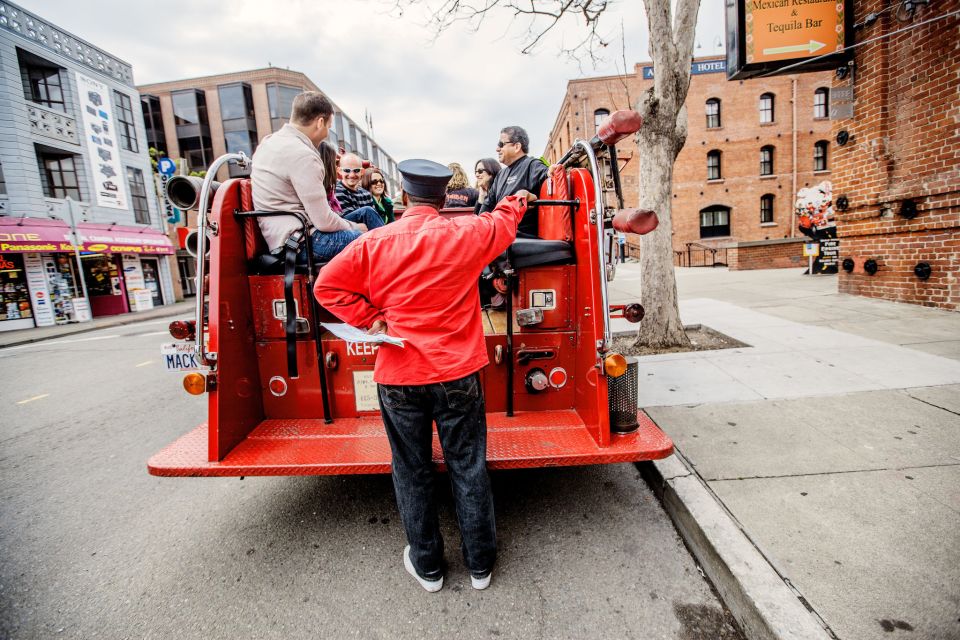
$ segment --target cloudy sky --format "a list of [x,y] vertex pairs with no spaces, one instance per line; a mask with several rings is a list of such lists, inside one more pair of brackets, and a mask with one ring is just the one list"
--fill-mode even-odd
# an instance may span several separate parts
[[[94,3],[71,0],[16,0],[27,9],[132,64],[137,83],[148,83],[251,69],[271,65],[304,72],[359,124],[366,109],[372,114],[375,138],[396,160],[423,157],[472,165],[479,157],[493,156],[500,127],[510,124],[523,125],[531,135],[531,152],[541,154],[569,79],[622,72],[624,46],[628,67],[650,58],[642,0],[612,0],[599,29],[610,40],[606,59],[596,66],[567,59],[559,53],[563,46],[583,38],[583,24],[570,15],[528,55],[521,54],[528,29],[504,10],[494,10],[476,31],[466,24],[455,24],[438,35],[428,26],[430,11],[440,0],[411,1],[401,17],[391,0],[272,0],[268,2],[239,0],[98,0]],[[722,53],[723,0],[701,0],[696,55]]]

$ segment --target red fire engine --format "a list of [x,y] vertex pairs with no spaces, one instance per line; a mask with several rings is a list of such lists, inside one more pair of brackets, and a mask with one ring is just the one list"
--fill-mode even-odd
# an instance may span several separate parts
[[[316,303],[311,286],[321,265],[280,259],[268,254],[256,218],[279,214],[253,211],[249,179],[232,179],[218,186],[212,178],[225,162],[250,163],[244,154],[228,154],[215,160],[203,180],[173,179],[167,189],[172,201],[200,212],[196,242],[198,292],[195,319],[171,323],[171,334],[182,342],[165,346],[167,356],[178,369],[200,368],[185,375],[184,386],[191,394],[206,395],[209,419],[149,459],[148,472],[160,476],[322,475],[390,472],[391,453],[379,412],[373,373],[377,345],[345,342],[324,329],[320,322],[340,322]],[[636,365],[612,350],[611,316],[639,322],[644,312],[639,304],[610,305],[606,287],[615,270],[615,231],[647,233],[657,226],[654,213],[624,208],[615,143],[640,129],[640,115],[630,110],[612,114],[591,141],[576,141],[544,185],[537,203],[542,239],[517,240],[509,251],[511,268],[495,275],[494,284],[506,297],[506,312],[483,310],[486,346],[490,362],[482,371],[488,426],[488,465],[492,469],[595,464],[657,459],[670,455],[674,445],[637,407]],[[472,215],[472,210],[443,210],[442,216]],[[435,435],[434,459],[442,470],[442,454]]]

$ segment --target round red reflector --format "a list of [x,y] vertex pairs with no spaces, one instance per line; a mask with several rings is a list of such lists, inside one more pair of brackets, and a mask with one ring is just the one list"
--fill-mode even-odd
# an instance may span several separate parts
[[551,386],[556,389],[562,388],[566,383],[568,379],[567,373],[563,368],[557,367],[552,370],[549,375],[549,381]]
[[169,331],[172,337],[179,340],[183,340],[188,338],[193,333],[191,324],[187,321],[183,320],[175,320],[169,324]]
[[283,377],[279,376],[275,376],[270,379],[268,386],[271,393],[276,397],[280,397],[286,394],[288,388],[287,383]]

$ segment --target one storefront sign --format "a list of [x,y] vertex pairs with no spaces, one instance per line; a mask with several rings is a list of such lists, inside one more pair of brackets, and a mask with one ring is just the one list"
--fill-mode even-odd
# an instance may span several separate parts
[[819,256],[819,243],[804,243],[803,253],[804,257],[814,257]]
[[105,84],[81,74],[76,74],[83,125],[83,133],[95,189],[96,199],[99,206],[120,209],[128,209],[126,175],[120,161],[120,140],[118,136],[117,125],[113,118],[111,89]]
[[854,99],[854,88],[851,82],[849,86],[833,87],[830,90],[829,103],[829,119],[834,120],[849,119],[853,117]]
[[[122,260],[123,274],[129,301],[134,311],[144,310],[137,307],[136,296],[138,291],[146,290],[145,282],[139,256],[136,254],[122,254]],[[153,306],[151,301],[150,308]]]
[[131,306],[133,311],[146,311],[154,308],[152,292],[148,289],[139,289],[132,292]]
[[[691,75],[697,75],[715,73],[721,73],[726,71],[726,61],[722,59],[716,60],[696,61],[691,64]],[[642,68],[642,77],[646,80],[652,80],[654,77],[654,66],[646,66]]]
[[23,255],[27,286],[30,293],[35,322],[36,326],[53,326],[55,322],[51,297],[48,289],[41,256],[36,253],[28,253]]
[[[78,225],[81,243],[78,247],[81,252],[102,253],[125,253],[170,255],[176,252],[170,239],[155,229],[85,223]],[[68,226],[50,219],[26,219],[4,217],[0,219],[0,251],[23,252],[73,252],[72,232]]]

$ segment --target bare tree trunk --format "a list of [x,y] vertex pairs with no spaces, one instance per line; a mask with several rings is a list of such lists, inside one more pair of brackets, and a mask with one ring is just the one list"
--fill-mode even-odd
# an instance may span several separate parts
[[644,0],[650,32],[650,51],[654,67],[654,85],[641,96],[637,109],[645,120],[638,137],[640,165],[640,207],[656,211],[660,221],[657,230],[643,237],[641,249],[641,301],[646,313],[639,330],[638,343],[652,347],[673,347],[690,345],[679,316],[672,243],[672,195],[674,163],[686,140],[687,120],[684,104],[689,86],[697,14],[700,0],[677,0],[677,14],[675,24],[671,25],[671,0]]

